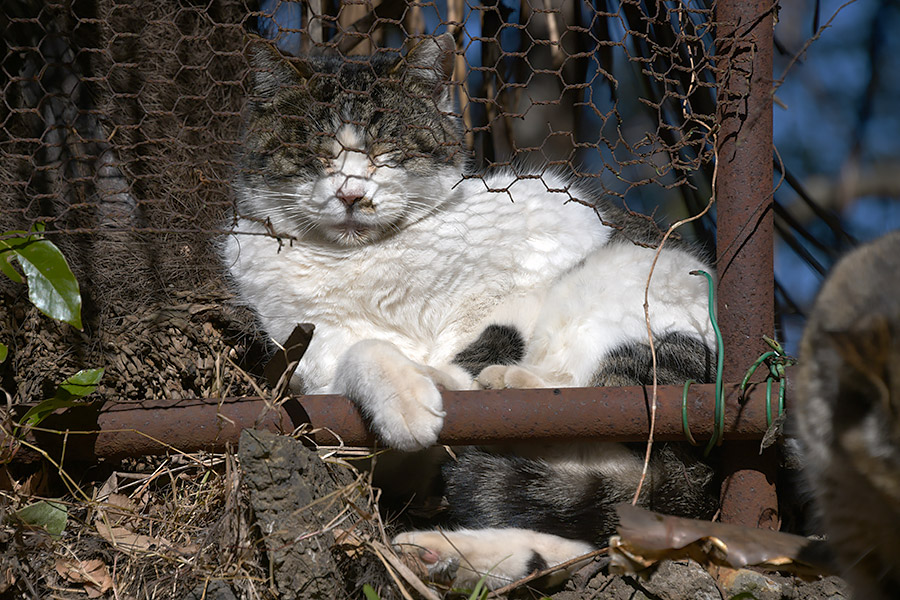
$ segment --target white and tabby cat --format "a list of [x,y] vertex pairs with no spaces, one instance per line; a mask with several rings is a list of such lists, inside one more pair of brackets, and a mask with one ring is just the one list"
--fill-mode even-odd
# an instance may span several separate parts
[[[307,393],[341,393],[353,399],[383,442],[402,451],[417,451],[435,444],[445,417],[439,387],[458,389],[645,384],[652,379],[643,305],[644,289],[659,235],[653,225],[597,200],[588,188],[546,171],[525,179],[504,171],[466,179],[459,123],[453,113],[446,79],[454,45],[451,35],[423,41],[405,56],[284,58],[262,41],[251,52],[254,73],[242,168],[236,184],[241,219],[224,247],[224,259],[242,298],[255,309],[264,328],[275,341],[284,341],[298,321],[315,323],[315,336],[297,371],[297,386]],[[639,454],[620,444],[576,443],[514,453],[471,448],[445,466],[446,493],[457,531],[401,533],[395,543],[429,565],[432,576],[456,577],[458,585],[472,584],[490,570],[489,585],[500,585],[543,566],[557,564],[603,544],[614,528],[613,504],[632,496],[643,464]],[[688,272],[711,267],[683,244],[671,243],[661,252],[650,289],[650,317],[658,351],[660,383],[709,379],[715,342],[708,316],[705,281]],[[644,504],[675,515],[704,516],[713,511],[709,467],[663,446],[656,453],[643,498]],[[566,195],[547,191],[563,190],[594,205],[561,202]]]
[[797,433],[805,451],[804,475],[816,499],[831,546],[838,560],[838,571],[853,586],[856,599],[885,600],[897,597],[900,590],[900,282],[900,232],[895,231],[851,252],[835,266],[818,295],[802,339],[794,416]]

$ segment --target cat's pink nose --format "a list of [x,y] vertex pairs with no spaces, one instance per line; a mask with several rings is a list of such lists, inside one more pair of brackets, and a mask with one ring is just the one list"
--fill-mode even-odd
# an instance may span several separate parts
[[348,189],[341,188],[336,193],[337,198],[348,208],[351,208],[355,204],[364,198],[364,193],[362,190]]

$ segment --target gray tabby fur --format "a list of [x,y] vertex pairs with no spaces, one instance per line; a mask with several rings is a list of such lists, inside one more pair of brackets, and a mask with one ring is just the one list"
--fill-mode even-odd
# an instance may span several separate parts
[[849,254],[833,269],[816,300],[801,344],[795,422],[805,453],[805,476],[821,511],[822,520],[841,572],[854,589],[856,599],[895,599],[900,592],[900,282],[900,232],[894,232]]

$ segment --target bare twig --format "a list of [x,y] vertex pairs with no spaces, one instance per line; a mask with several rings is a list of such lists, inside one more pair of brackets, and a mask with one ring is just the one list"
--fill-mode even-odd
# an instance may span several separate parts
[[[656,251],[647,279],[644,292],[644,310],[645,322],[651,353],[652,374],[653,378],[650,411],[650,430],[648,436],[642,472],[632,502],[633,506],[637,504],[648,471],[654,437],[654,432],[657,404],[658,387],[657,358],[653,335],[650,322],[649,309],[649,290],[652,277],[661,252],[667,240],[680,227],[688,223],[698,220],[708,213],[716,199],[716,187],[718,167],[718,159],[717,138],[713,133],[714,163],[710,198],[704,209],[698,214],[681,220],[671,225],[664,235]],[[701,125],[708,126],[701,122]]]
[[784,82],[788,73],[793,66],[806,51],[812,43],[819,39],[826,29],[830,28],[833,21],[843,9],[854,3],[858,0],[849,0],[838,7],[826,23],[819,28],[814,35],[809,38],[790,60],[784,69],[780,78],[774,81],[772,91],[773,97],[775,92]]
[[377,556],[383,563],[406,599],[412,600],[411,596],[401,584],[394,570],[404,578],[416,591],[429,600],[440,600],[438,596],[423,583],[396,555],[389,547],[377,541],[372,540],[368,542]]

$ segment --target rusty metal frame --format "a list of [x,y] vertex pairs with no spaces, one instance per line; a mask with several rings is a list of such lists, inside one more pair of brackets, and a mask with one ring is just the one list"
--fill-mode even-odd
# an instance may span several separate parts
[[[727,382],[740,381],[743,369],[764,351],[760,336],[774,329],[772,182],[772,37],[774,6],[772,0],[720,0],[717,11],[717,56],[719,123],[717,181],[718,318],[723,332]],[[75,459],[166,453],[172,451],[221,450],[237,441],[241,428],[258,427],[286,433],[307,422],[314,431],[308,437],[319,444],[368,445],[374,441],[351,402],[334,396],[305,396],[274,405],[258,398],[191,400],[149,405],[118,405],[100,410],[87,407],[51,417],[29,438],[52,455]],[[643,441],[650,428],[648,390],[637,387],[465,392],[445,392],[444,400],[447,416],[440,442],[450,444],[483,443],[507,440],[592,438],[619,441]],[[774,450],[759,453],[759,440],[768,428],[765,411],[765,390],[753,389],[743,395],[728,385],[723,453],[726,475],[722,495],[722,520],[754,526],[778,526]],[[663,386],[658,389],[658,411],[654,434],[656,440],[682,440],[682,387]],[[713,385],[696,385],[688,396],[691,429],[699,440],[712,436]],[[15,460],[35,460],[42,455],[0,433],[0,448],[15,449]]]
[[[726,361],[724,377],[726,381],[740,380],[743,371],[765,350],[761,336],[774,330],[773,195],[773,129],[772,112],[773,84],[773,33],[776,4],[773,0],[722,0],[717,6],[717,61],[719,126],[717,157],[717,228],[718,316],[722,331]],[[730,443],[724,453],[725,480],[723,484],[721,518],[727,522],[777,529],[779,521],[775,479],[777,460],[775,448],[771,448],[760,454],[758,443]]]
[[[353,404],[342,396],[318,395],[284,399],[276,405],[260,398],[203,399],[114,405],[107,408],[85,405],[47,418],[40,429],[30,433],[33,443],[54,456],[64,456],[69,460],[91,460],[176,452],[219,451],[237,443],[241,430],[252,426],[280,433],[290,433],[302,426],[305,438],[319,445],[373,446],[377,443]],[[443,396],[447,417],[438,442],[445,444],[481,444],[514,440],[547,440],[600,439],[609,441],[636,442],[645,441],[649,427],[649,390],[643,387],[601,388],[564,388],[548,390],[498,390],[445,392]],[[726,389],[725,438],[730,443],[760,439],[767,429],[764,386],[753,386],[743,394],[735,384]],[[654,438],[663,441],[683,440],[682,411],[682,386],[661,386],[658,391]],[[692,386],[687,396],[687,413],[692,434],[703,441],[713,434],[714,384]],[[16,461],[38,460],[42,455],[27,447],[17,449]],[[0,436],[0,448],[13,441]]]

